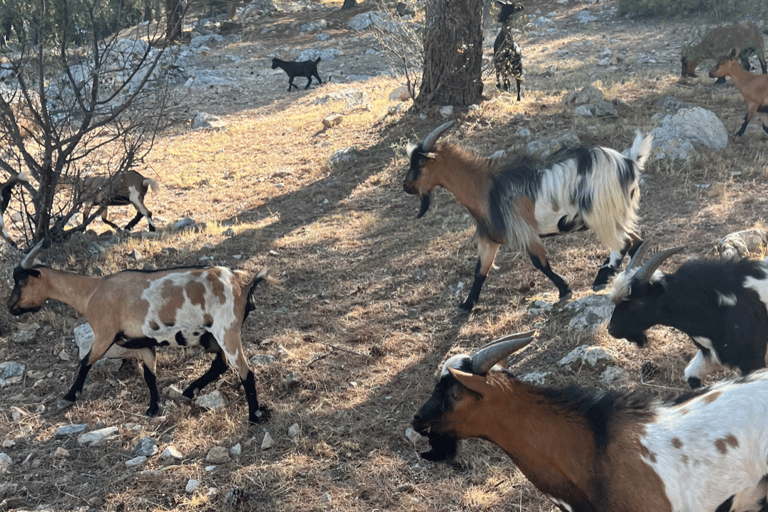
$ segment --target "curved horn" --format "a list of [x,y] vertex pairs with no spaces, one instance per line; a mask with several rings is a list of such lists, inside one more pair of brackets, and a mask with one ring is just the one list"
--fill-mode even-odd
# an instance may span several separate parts
[[24,269],[28,269],[32,268],[34,260],[37,254],[44,244],[44,240],[41,240],[38,244],[34,246],[30,252],[25,256],[20,265]]
[[635,278],[644,283],[649,281],[653,274],[664,261],[673,255],[683,250],[683,247],[679,247],[675,248],[672,248],[657,254],[652,257],[635,273],[634,278]]
[[443,124],[437,128],[431,133],[426,137],[422,143],[422,147],[423,151],[428,152],[433,150],[435,143],[438,139],[447,129],[451,127],[454,121],[450,121]]
[[497,363],[504,358],[529,344],[533,340],[534,330],[510,335],[500,338],[489,343],[476,351],[471,357],[473,374],[484,375]]
[[643,242],[632,257],[629,262],[625,270],[625,273],[628,273],[633,267],[635,263],[639,262],[642,258],[647,248],[647,242]]

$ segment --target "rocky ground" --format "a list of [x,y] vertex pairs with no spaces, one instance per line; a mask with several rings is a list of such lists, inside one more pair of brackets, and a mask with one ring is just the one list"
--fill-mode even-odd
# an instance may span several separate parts
[[[650,348],[643,351],[607,335],[603,320],[611,311],[604,295],[592,295],[589,285],[605,253],[594,237],[576,234],[546,241],[554,266],[568,277],[577,293],[571,306],[556,309],[552,285],[514,251],[503,251],[485,287],[482,305],[468,318],[457,318],[453,309],[468,288],[475,259],[470,219],[448,194],[435,194],[432,212],[416,223],[417,201],[402,194],[405,143],[426,134],[447,116],[461,121],[449,138],[482,154],[523,151],[533,142],[564,137],[624,149],[638,128],[649,131],[687,104],[713,113],[732,135],[740,125],[744,106],[734,87],[713,88],[703,65],[698,79],[678,83],[680,47],[701,21],[619,18],[613,2],[529,1],[525,3],[526,24],[519,35],[527,75],[522,103],[494,91],[490,64],[485,67],[486,101],[472,109],[409,111],[410,100],[390,96],[400,85],[373,30],[349,27],[383,8],[369,1],[342,12],[339,3],[255,2],[235,19],[196,17],[189,22],[190,39],[180,50],[176,109],[142,170],[165,185],[147,201],[162,229],[156,234],[92,236],[104,250],[95,255],[74,243],[46,254],[46,263],[87,273],[207,263],[255,270],[268,265],[279,272],[283,287],[264,290],[244,327],[245,350],[256,373],[260,399],[274,411],[268,424],[247,428],[243,394],[232,371],[204,393],[205,401],[188,404],[177,399],[178,391],[208,367],[207,360],[194,350],[162,351],[158,371],[164,413],[156,419],[145,418],[147,392],[137,366],[112,360],[95,368],[78,405],[58,415],[49,408],[70,386],[80,354],[72,339],[74,328],[82,322],[69,308],[52,303],[34,315],[0,318],[0,510],[269,510],[300,511],[555,510],[498,449],[480,441],[467,442],[453,465],[425,463],[417,457],[427,444],[407,431],[412,415],[430,393],[436,370],[448,354],[469,351],[498,335],[537,327],[537,344],[511,359],[510,366],[527,379],[549,386],[571,383],[664,396],[686,390],[681,371],[694,352],[690,342],[670,329],[654,329]],[[695,158],[653,160],[644,176],[641,229],[656,249],[685,244],[684,257],[712,256],[717,242],[730,232],[761,226],[768,201],[764,135],[757,127],[719,152],[694,141]],[[322,55],[319,69],[323,85],[288,93],[286,74],[271,68],[271,57],[294,59]],[[1,285],[8,296],[11,269],[21,255],[4,246]],[[489,64],[496,23],[485,22],[485,53]],[[587,101],[563,104],[563,97],[586,88]],[[196,230],[171,227],[185,215],[198,222]],[[328,129],[321,122],[331,114],[343,114],[342,124]],[[598,105],[616,110],[601,117],[584,105]],[[127,208],[112,215],[122,225],[134,214]],[[202,113],[213,127],[196,127]],[[758,234],[752,255],[762,256]]]

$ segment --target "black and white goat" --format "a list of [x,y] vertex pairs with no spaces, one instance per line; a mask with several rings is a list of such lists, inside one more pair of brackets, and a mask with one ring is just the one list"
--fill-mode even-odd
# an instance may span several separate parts
[[133,170],[119,171],[111,176],[89,176],[77,181],[77,191],[83,201],[83,223],[85,223],[93,206],[98,206],[100,210],[102,221],[115,229],[121,228],[108,219],[108,206],[116,206],[133,205],[137,211],[136,216],[126,225],[125,230],[130,231],[139,221],[142,217],[146,217],[150,232],[156,230],[152,217],[152,212],[148,210],[143,201],[150,187],[155,193],[159,190],[159,186],[155,179],[146,178],[138,172]]
[[21,182],[29,182],[28,175],[26,172],[21,172],[12,177],[4,184],[0,190],[0,236],[13,247],[17,247],[16,243],[12,238],[7,230],[4,219],[4,215],[9,205],[12,193],[14,187]]
[[625,512],[694,512],[765,511],[768,486],[768,371],[758,372],[683,396],[672,402],[653,401],[633,394],[601,394],[575,387],[563,389],[542,388],[517,380],[509,371],[492,367],[532,341],[532,332],[502,338],[470,355],[456,355],[447,360],[431,397],[414,416],[412,428],[429,439],[431,450],[420,455],[435,462],[455,456],[459,439],[482,438],[499,446],[532,483],[564,512],[620,511]]
[[665,274],[656,271],[662,263],[683,248],[670,249],[655,255],[642,267],[635,268],[636,261],[642,257],[644,246],[628,264],[627,269],[615,278],[611,295],[615,308],[608,325],[608,331],[614,338],[624,338],[642,347],[648,341],[644,331],[657,324],[673,327],[689,335],[699,351],[685,369],[685,377],[692,388],[700,386],[705,376],[720,366],[739,369],[743,374],[765,366],[766,346],[768,339],[768,262],[745,259],[736,262],[724,261],[696,260],[685,262],[675,273]]
[[257,283],[271,279],[264,271],[252,279],[245,272],[224,267],[198,268],[179,268],[151,271],[125,271],[104,277],[92,277],[68,273],[32,263],[41,246],[41,241],[13,271],[14,285],[8,304],[10,313],[16,315],[39,310],[47,299],[53,299],[70,305],[86,318],[94,333],[95,339],[90,351],[81,361],[75,382],[59,404],[62,408],[73,404],[82,390],[87,374],[94,363],[104,356],[113,344],[135,351],[143,362],[144,378],[150,392],[150,404],[146,414],[151,417],[158,413],[159,394],[156,382],[156,346],[182,347],[201,346],[215,357],[208,371],[189,385],[182,395],[189,399],[226,371],[227,363],[236,369],[241,380],[248,404],[248,420],[253,423],[262,422],[265,410],[259,408],[254,376],[247,363],[241,340],[241,328],[248,314],[253,308],[252,295]]
[[407,146],[411,164],[404,181],[404,192],[421,196],[421,207],[417,218],[421,218],[429,208],[431,190],[438,185],[447,188],[476,220],[479,259],[476,267],[473,285],[465,302],[458,307],[461,312],[470,312],[478,300],[481,289],[501,244],[509,244],[529,255],[535,267],[543,272],[556,286],[561,300],[566,300],[572,293],[567,281],[551,269],[540,237],[593,228],[602,243],[613,251],[598,272],[593,285],[594,290],[602,289],[617,272],[625,254],[633,255],[642,242],[635,233],[640,195],[639,178],[651,148],[652,136],[643,138],[639,131],[626,158],[613,149],[581,147],[563,152],[546,162],[504,166],[492,160],[471,154],[452,144],[438,143],[438,139],[453,123],[449,122],[440,126],[420,143]]
[[520,101],[521,84],[523,80],[522,54],[518,44],[513,40],[512,25],[512,15],[524,9],[523,4],[512,2],[504,2],[496,0],[501,9],[498,19],[502,27],[494,42],[494,53],[493,60],[496,73],[497,88],[508,93],[511,86],[510,79],[515,78],[517,92],[517,101]]

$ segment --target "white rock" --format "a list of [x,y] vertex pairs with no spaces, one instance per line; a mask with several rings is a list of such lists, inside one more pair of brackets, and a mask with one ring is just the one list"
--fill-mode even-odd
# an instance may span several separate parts
[[406,437],[411,443],[415,445],[418,439],[422,437],[420,434],[410,427],[408,427],[405,432]]
[[195,401],[196,405],[209,409],[214,410],[218,410],[225,407],[227,404],[226,398],[224,396],[219,390],[215,390],[210,393],[203,395],[199,396]]
[[561,359],[558,363],[561,366],[570,366],[574,363],[577,362],[581,364],[586,363],[593,367],[604,361],[609,361],[613,358],[604,348],[586,345],[581,345],[572,350],[572,351]]
[[231,457],[236,457],[241,455],[242,451],[242,447],[240,443],[236,444],[230,448],[229,453]]
[[198,481],[194,479],[190,479],[187,484],[184,490],[188,493],[192,493],[197,489],[199,485],[199,481]]
[[546,384],[546,380],[550,373],[544,372],[531,372],[520,377],[521,381],[542,386]]
[[160,455],[160,458],[164,460],[169,460],[173,459],[178,460],[182,460],[183,456],[179,450],[173,446],[167,446]]
[[145,463],[147,461],[147,457],[142,455],[133,458],[125,462],[126,467],[135,467]]
[[4,474],[8,472],[13,462],[12,458],[5,453],[0,451],[0,474]]
[[229,452],[225,447],[219,446],[215,446],[211,448],[206,456],[206,462],[217,464],[223,464],[230,461]]
[[454,112],[453,106],[449,105],[448,105],[441,107],[439,110],[440,115],[445,119],[447,119],[453,116],[453,110]]
[[119,431],[118,427],[106,427],[101,429],[81,434],[77,439],[78,443],[82,445],[96,446],[100,444],[117,438]]
[[263,440],[261,444],[261,449],[263,450],[267,450],[271,448],[275,445],[275,442],[269,433],[270,432],[266,432],[264,436]]
[[289,427],[288,432],[288,436],[292,439],[296,438],[296,437],[300,434],[301,430],[300,426],[296,423],[295,423]]

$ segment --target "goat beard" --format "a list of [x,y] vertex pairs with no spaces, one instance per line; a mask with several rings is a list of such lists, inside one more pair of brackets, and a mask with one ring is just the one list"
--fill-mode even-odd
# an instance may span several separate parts
[[430,194],[425,194],[421,196],[421,200],[420,209],[416,219],[422,218],[428,210],[430,206]]
[[426,460],[435,462],[453,459],[456,455],[458,446],[458,441],[451,437],[444,435],[430,433],[428,436],[431,449],[430,451],[420,453],[420,457]]

